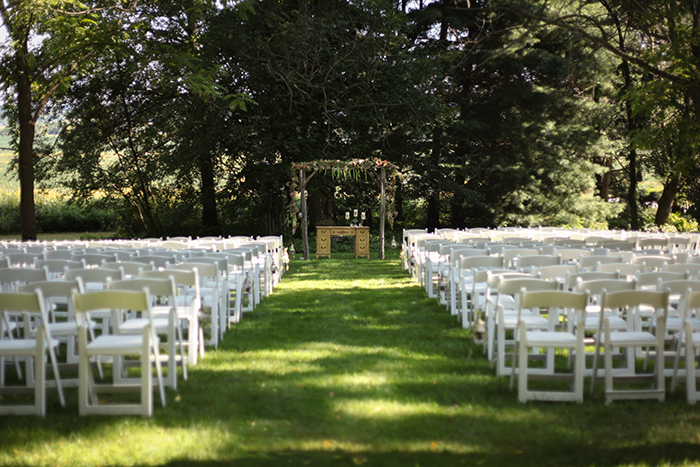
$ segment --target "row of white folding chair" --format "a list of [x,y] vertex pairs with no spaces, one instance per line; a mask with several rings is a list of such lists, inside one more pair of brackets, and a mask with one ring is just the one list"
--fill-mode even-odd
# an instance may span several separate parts
[[[29,292],[39,287],[48,299],[46,306],[54,305],[68,306],[67,321],[56,323],[52,316],[50,325],[57,336],[67,339],[67,363],[77,363],[74,340],[77,334],[69,302],[70,290],[74,288],[83,292],[109,289],[111,284],[117,284],[123,288],[135,287],[137,283],[124,280],[123,268],[111,269],[93,268],[85,269],[66,270],[65,280],[59,280],[27,283],[18,287],[20,291]],[[168,353],[169,360],[167,385],[177,388],[177,382],[175,368],[175,360],[177,356],[174,351],[176,342],[180,342],[181,353],[182,355],[182,330],[177,316],[168,321],[167,326],[161,318],[158,322],[158,331],[168,331],[168,345],[172,347]],[[100,328],[103,334],[118,333],[122,332],[121,320],[115,321],[115,314],[107,310],[93,312],[93,318],[102,320]],[[160,288],[156,288],[157,284],[150,284],[155,296],[168,301],[177,315],[177,305],[175,301],[176,296],[174,286],[170,295],[168,293],[168,281],[161,281]],[[25,336],[33,334],[32,323],[27,322],[25,316],[24,331]],[[182,356],[183,376],[187,380],[187,371],[184,360]],[[88,324],[90,333],[96,326],[91,319]],[[80,283],[80,287],[75,286]]]
[[[46,391],[47,387],[45,359],[48,355],[54,378],[54,387],[58,392],[61,405],[65,407],[65,399],[56,356],[56,350],[59,344],[58,340],[53,338],[50,329],[42,324],[36,329],[35,338],[18,339],[2,338],[5,334],[3,329],[7,320],[3,318],[9,313],[36,313],[40,315],[43,323],[48,323],[48,317],[44,304],[44,300],[40,291],[34,293],[0,292],[0,313],[3,317],[0,321],[0,393],[10,393],[27,392],[35,394],[33,404],[14,405],[8,404],[6,398],[0,398],[0,414],[37,415],[46,416]],[[19,360],[24,358],[25,366],[25,372],[24,377],[27,384],[22,388],[14,387],[10,388],[5,385],[5,358],[13,358],[20,377]]]
[[[585,363],[584,342],[588,296],[586,292],[533,291],[523,288],[520,293],[514,362],[511,371],[511,387],[517,374],[519,400],[523,402],[530,399],[545,400],[568,400],[583,401],[583,378],[586,367]],[[598,328],[595,337],[595,352],[591,382],[591,394],[598,378],[605,377],[606,404],[618,399],[656,398],[663,401],[665,395],[664,372],[664,347],[665,325],[668,309],[669,292],[634,290],[624,290],[616,292],[602,292],[601,311],[598,316]],[[574,372],[564,377],[573,379],[573,391],[567,393],[559,392],[529,391],[527,385],[530,376],[543,373],[541,368],[529,368],[528,363],[532,356],[527,349],[537,350],[544,347],[549,353],[552,348],[566,348],[575,355]],[[633,359],[620,369],[613,368],[614,349],[642,347],[656,349],[656,362],[653,373],[644,375],[636,374]],[[656,334],[631,327],[614,333],[610,318],[623,316],[622,309],[634,322],[635,311],[644,306],[654,309],[658,315]],[[531,314],[527,314],[524,310],[541,312],[547,308],[551,317],[568,308],[569,318],[575,320],[574,333],[554,329],[542,330],[528,324]],[[638,381],[643,378],[651,382],[651,387],[640,389],[616,389],[614,383],[631,380]],[[604,369],[602,377],[598,371],[601,346],[605,349]],[[561,376],[547,369],[544,373],[545,377],[560,380]],[[633,350],[626,355],[635,355]]]
[[[128,277],[138,277],[141,272],[153,269],[150,264],[138,263],[103,263],[102,268],[65,269],[62,280],[70,282],[80,279],[87,291],[103,290],[108,280],[119,281]],[[46,281],[49,277],[44,269],[39,270],[12,268],[11,270],[5,271],[0,270],[0,282],[4,282],[2,278],[6,272],[13,281],[15,291],[19,284],[29,284],[41,281]],[[109,313],[97,313],[94,317],[102,320],[101,328],[103,332],[109,332],[109,321],[111,317]],[[56,322],[53,315],[55,307],[50,309],[52,322]],[[67,295],[64,295],[64,307],[67,301]],[[196,337],[198,330],[198,324],[194,330]]]

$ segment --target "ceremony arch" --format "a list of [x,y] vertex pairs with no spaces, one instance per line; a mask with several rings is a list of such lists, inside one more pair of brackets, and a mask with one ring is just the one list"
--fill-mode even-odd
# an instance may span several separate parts
[[[292,164],[293,175],[290,193],[291,200],[290,205],[293,229],[295,229],[299,210],[294,199],[298,190],[300,194],[303,248],[303,258],[308,260],[310,256],[308,236],[308,223],[306,197],[306,184],[320,171],[330,171],[334,178],[340,177],[358,179],[363,172],[372,176],[380,187],[380,246],[379,259],[385,259],[385,220],[388,220],[392,230],[395,217],[394,205],[395,199],[395,184],[400,174],[397,167],[389,161],[377,159],[357,159],[352,161],[332,160],[319,160]],[[312,171],[310,175],[307,176],[307,171]]]

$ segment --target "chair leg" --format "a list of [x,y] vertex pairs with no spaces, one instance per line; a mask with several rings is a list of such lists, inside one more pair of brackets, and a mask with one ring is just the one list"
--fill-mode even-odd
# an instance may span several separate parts
[[[518,395],[519,401],[523,403],[527,401],[527,387],[528,379],[527,375],[528,359],[527,332],[525,323],[520,323],[517,331],[520,335],[520,337],[517,351],[519,351],[518,362],[519,369],[518,374]],[[512,373],[511,376],[511,385],[515,374],[515,357],[514,357]]]
[[34,365],[35,381],[35,399],[34,406],[36,414],[42,417],[46,417],[46,369],[44,359],[47,351],[46,340],[44,337],[43,327],[38,327],[36,334],[36,340],[37,342],[35,355],[31,358],[27,356],[27,367],[33,361]]
[[[150,417],[153,413],[153,385],[151,363],[150,354],[151,356],[151,351],[150,332],[148,327],[145,327],[143,333],[143,337],[141,353],[141,415],[144,417]],[[156,357],[156,365],[158,361]],[[161,382],[159,377],[159,383]]]
[[605,375],[605,382],[606,404],[610,404],[613,400],[608,395],[614,390],[613,381],[613,370],[612,345],[610,344],[609,333],[608,334],[608,338],[605,347],[604,361]]

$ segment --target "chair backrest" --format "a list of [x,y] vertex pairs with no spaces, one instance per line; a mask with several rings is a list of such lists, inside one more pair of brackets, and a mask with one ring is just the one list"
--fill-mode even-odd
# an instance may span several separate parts
[[141,271],[149,271],[154,269],[154,266],[150,263],[143,263],[134,261],[132,262],[127,262],[105,263],[101,266],[101,269],[118,270],[122,270],[124,277],[130,276],[134,277],[138,277]]
[[175,265],[170,265],[165,271],[176,270],[180,270],[191,271],[195,269],[197,270],[200,283],[200,288],[203,286],[215,286],[218,288],[220,284],[220,273],[218,264],[214,263],[182,263]]
[[86,268],[84,269],[76,269],[66,270],[65,276],[65,280],[72,281],[79,279],[85,284],[92,283],[106,284],[107,280],[123,280],[123,272],[119,269],[114,270],[98,268]]
[[[668,315],[670,293],[666,291],[631,290],[610,293],[606,292],[602,293],[601,308],[604,311],[616,311],[614,310],[626,311],[626,318],[632,330],[641,331],[641,329],[637,329],[637,321],[635,318],[637,311],[640,307],[646,307],[656,310],[657,314],[660,313],[665,321]],[[598,328],[598,335],[602,335],[601,334],[606,313],[601,313]]]
[[561,284],[554,281],[548,281],[532,277],[516,277],[500,276],[498,282],[498,293],[512,295],[519,294],[522,288],[532,291],[536,290],[540,291],[547,290],[561,290]]
[[614,280],[605,279],[601,280],[587,280],[589,281],[579,280],[576,285],[576,292],[587,292],[592,296],[599,296],[605,291],[612,293],[614,292],[635,290],[639,287],[635,280],[629,281],[622,279]]
[[603,256],[599,255],[592,255],[590,256],[581,256],[579,259],[579,265],[583,268],[591,269],[597,266],[597,264],[622,263],[622,258],[607,255]]
[[46,269],[20,268],[11,267],[9,268],[0,268],[0,291],[13,292],[17,285],[35,282],[45,281],[49,279]]
[[670,243],[669,238],[663,237],[640,237],[637,241],[637,249],[663,249],[668,248]]
[[17,288],[18,292],[25,293],[32,293],[37,290],[41,291],[45,303],[44,303],[47,314],[50,313],[52,300],[58,299],[67,304],[67,317],[68,321],[74,321],[74,315],[70,298],[73,290],[80,292],[82,285],[77,281],[50,280],[21,285]]
[[168,300],[168,305],[177,308],[176,297],[177,291],[174,277],[172,275],[167,278],[141,278],[112,281],[107,281],[107,290],[117,290],[139,292],[145,289],[149,290],[150,298],[153,300],[164,298]]
[[66,269],[80,269],[85,268],[85,264],[79,261],[63,260],[37,260],[35,263],[36,268],[46,268],[48,273],[52,278],[56,278],[64,275]]
[[203,256],[203,257],[192,258],[184,260],[183,264],[193,263],[208,264],[216,264],[218,272],[222,275],[227,274],[229,267],[228,262],[228,258],[222,257]]
[[691,237],[686,235],[687,236],[675,236],[669,237],[669,247],[673,248],[674,252],[688,252],[691,244]]
[[517,248],[512,249],[503,250],[502,254],[506,267],[512,267],[514,258],[518,257],[539,255],[540,253],[539,249]]
[[619,263],[611,263],[609,264],[598,264],[595,269],[595,271],[602,272],[616,272],[620,274],[620,276],[625,276],[632,277],[636,276],[642,272],[645,267],[641,264]]
[[211,253],[206,256],[217,258],[226,258],[228,261],[229,271],[234,270],[239,270],[244,268],[245,262],[245,255],[241,253],[238,254],[234,253],[219,252],[217,253]]
[[611,250],[624,251],[633,251],[635,248],[635,243],[623,241],[618,241],[614,242],[605,243],[605,247]]
[[133,251],[127,250],[110,250],[110,254],[112,254],[116,257],[117,261],[124,262],[129,262],[131,261],[133,257],[137,256],[137,253]]
[[175,269],[163,270],[143,271],[140,276],[141,278],[173,279],[177,290],[180,295],[187,295],[189,294],[201,304],[200,284],[198,270],[195,266],[195,268],[181,270]]
[[92,254],[75,254],[71,257],[73,261],[80,261],[84,262],[85,266],[88,267],[92,266],[97,267],[104,263],[116,262],[117,258],[112,254],[90,253]]
[[504,262],[502,257],[488,256],[472,256],[470,257],[462,257],[460,264],[460,269],[485,268],[503,268]]
[[589,298],[587,293],[583,292],[574,292],[558,290],[529,290],[522,288],[520,294],[520,301],[518,309],[518,320],[520,320],[523,310],[528,309],[533,310],[538,308],[539,314],[549,314],[545,310],[550,310],[554,308],[562,310],[571,310],[576,312],[577,319],[576,320],[578,324],[585,322],[585,313]]
[[516,277],[502,276],[498,278],[496,305],[497,309],[502,304],[503,298],[507,295],[512,296],[515,302],[515,310],[519,307],[520,294],[523,289],[531,291],[544,291],[561,290],[561,284],[555,281],[548,281],[531,277]]
[[671,281],[686,280],[690,278],[683,272],[675,272],[654,271],[650,272],[644,272],[640,273],[636,276],[640,287],[650,289],[657,289],[658,282],[663,281]]
[[71,260],[73,255],[74,251],[70,249],[63,250],[45,250],[43,254],[45,260]]
[[34,262],[37,260],[44,260],[43,254],[39,253],[29,253],[19,252],[15,253],[5,254],[5,257],[9,259],[10,267],[28,268],[34,267]]
[[564,248],[560,248],[555,250],[556,254],[561,256],[562,262],[570,261],[574,261],[578,262],[581,256],[592,256],[594,253],[593,249],[586,249]]
[[126,310],[134,312],[139,312],[149,320],[150,333],[154,351],[157,356],[157,342],[151,311],[151,300],[148,288],[141,291],[107,290],[83,293],[73,292],[71,299],[78,327],[87,328],[88,314],[93,311],[104,310],[112,310],[113,314],[122,310]]
[[568,290],[575,290],[579,281],[602,280],[618,280],[620,277],[619,273],[615,272],[584,271],[572,274],[567,274],[565,281],[565,288]]
[[635,264],[642,264],[645,271],[650,270],[662,270],[669,264],[673,262],[673,259],[668,257],[658,256],[640,255],[633,258],[632,263]]
[[536,267],[556,266],[561,264],[561,257],[557,255],[534,255],[530,256],[517,256],[514,260],[514,267],[521,269]]
[[172,256],[164,256],[154,255],[148,254],[150,255],[139,256],[132,259],[132,262],[136,262],[140,263],[151,264],[154,268],[165,269],[169,265],[176,264],[176,259]]
[[687,273],[691,276],[697,276],[700,272],[700,264],[686,263],[678,263],[674,264],[668,264],[664,267],[663,271],[674,272],[683,272]]
[[691,315],[693,310],[695,311],[695,315],[697,316],[697,310],[700,310],[700,289],[694,289],[689,286],[683,294],[682,292],[678,305],[678,312],[684,326],[687,317]]
[[700,291],[700,280],[693,280],[689,279],[687,280],[681,280],[659,281],[657,285],[657,290],[660,291],[668,290],[673,295],[684,295],[689,288],[692,292]]
[[565,265],[564,263],[559,265],[546,266],[538,267],[534,267],[531,269],[531,273],[537,275],[539,278],[549,280],[560,279],[563,283],[568,274],[574,274],[579,272],[580,267],[576,264]]

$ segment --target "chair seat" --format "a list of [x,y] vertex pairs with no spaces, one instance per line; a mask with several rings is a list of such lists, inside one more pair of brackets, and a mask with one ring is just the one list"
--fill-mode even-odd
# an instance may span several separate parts
[[[618,332],[610,334],[611,338],[610,343],[613,346],[637,346],[656,345],[658,341],[657,337],[647,332]],[[601,336],[601,344],[605,346],[605,336]]]
[[[126,333],[140,332],[145,326],[149,324],[149,320],[146,318],[131,318],[120,324],[119,328],[121,332]],[[158,331],[164,331],[168,329],[169,325],[169,319],[161,317],[155,317],[152,319],[154,327]]]
[[[615,316],[611,316],[607,319],[609,319],[610,325],[611,330],[625,330],[629,327],[627,323],[624,319]],[[597,330],[599,322],[599,316],[587,316],[585,323],[585,330]]]
[[143,345],[143,339],[141,335],[104,335],[97,338],[87,345],[87,352],[89,356],[106,354],[111,355],[130,355],[140,353]]
[[[53,336],[61,337],[76,336],[77,334],[77,325],[75,321],[67,321],[69,322],[50,323],[49,326],[51,332]],[[88,325],[93,329],[96,327],[96,323],[93,321],[89,321]]]
[[[667,319],[666,330],[669,331],[675,331],[677,332],[681,330],[683,325],[682,319],[678,317],[670,317]],[[691,323],[693,329],[700,329],[700,321],[696,318],[690,318],[686,321]]]
[[[14,339],[12,340],[0,340],[0,355],[33,355],[36,351],[36,341],[33,339]],[[60,343],[55,339],[51,339],[51,347],[57,347]]]
[[[525,323],[528,329],[549,329],[549,323],[547,319],[540,316],[536,316],[529,314],[523,314],[521,317],[521,321]],[[518,318],[517,314],[510,315],[506,314],[503,318],[503,324],[504,328],[509,328],[511,329],[516,327],[518,323]]]
[[527,332],[527,343],[529,347],[555,347],[557,348],[562,347],[575,348],[578,342],[575,335],[565,332],[559,332],[542,331],[538,332]]

